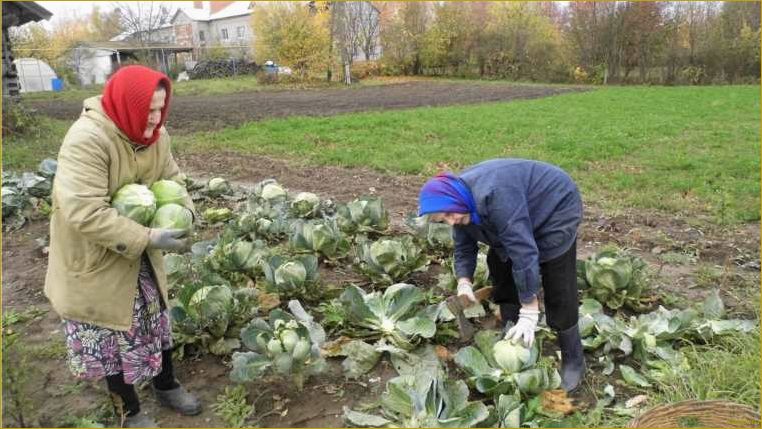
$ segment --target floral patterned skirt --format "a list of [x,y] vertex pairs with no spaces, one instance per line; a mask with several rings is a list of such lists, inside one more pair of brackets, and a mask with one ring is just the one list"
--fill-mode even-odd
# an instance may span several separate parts
[[70,320],[64,320],[69,368],[75,376],[81,379],[96,380],[123,372],[125,384],[137,384],[149,380],[159,374],[162,364],[162,351],[171,349],[171,330],[168,311],[164,308],[148,257],[144,255],[141,262],[141,268],[137,284],[138,292],[134,302],[132,323],[129,331],[119,331]]

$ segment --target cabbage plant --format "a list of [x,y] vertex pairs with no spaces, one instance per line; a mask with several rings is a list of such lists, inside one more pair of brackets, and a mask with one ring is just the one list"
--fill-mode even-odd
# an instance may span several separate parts
[[318,216],[320,212],[320,199],[316,194],[308,192],[299,192],[293,199],[290,204],[291,213],[295,216],[301,218],[309,218]]
[[578,267],[578,278],[584,276],[585,282],[580,284],[586,296],[593,298],[612,309],[617,309],[626,306],[635,310],[640,310],[640,300],[646,280],[645,263],[642,259],[628,254],[626,252],[614,249],[606,249],[587,259],[582,267]]
[[208,180],[206,192],[209,196],[215,197],[223,195],[229,195],[233,193],[232,187],[226,179],[218,177]]
[[313,255],[304,255],[293,258],[287,258],[277,255],[269,258],[263,266],[266,287],[271,291],[286,296],[302,296],[310,292],[310,288],[316,285],[318,278],[318,259]]
[[350,249],[350,245],[336,224],[335,220],[324,220],[322,221],[300,222],[292,223],[292,232],[290,238],[290,244],[293,249],[298,252],[304,252],[317,253],[328,259],[336,259],[347,255]]
[[543,391],[558,388],[561,382],[559,373],[546,362],[538,365],[539,350],[537,341],[529,349],[520,343],[499,339],[500,334],[495,331],[481,331],[475,335],[476,346],[468,346],[461,349],[455,356],[455,363],[469,374],[469,380],[479,392],[497,397],[502,394],[511,394],[518,391],[527,396],[536,395]]
[[[579,328],[584,348],[600,354],[605,366],[604,374],[610,375],[616,367],[610,357],[614,351],[619,351],[625,356],[631,356],[648,370],[648,377],[656,378],[665,371],[676,368],[683,368],[688,364],[678,347],[685,342],[709,341],[715,337],[736,331],[746,333],[758,328],[755,320],[724,319],[724,304],[715,290],[704,301],[702,307],[703,313],[693,308],[679,309],[667,309],[661,306],[654,311],[633,316],[626,320],[604,314],[602,305],[591,299],[584,299],[580,308]],[[642,384],[633,371],[626,369],[621,374],[627,373],[631,383]]]
[[[487,254],[481,251],[477,255],[477,263],[472,281],[474,289],[478,289],[489,285],[489,269],[487,263]],[[439,275],[437,285],[444,290],[448,292],[455,292],[457,287],[457,279],[455,271],[454,262],[452,256],[444,262],[443,266],[449,270]]]
[[217,355],[227,355],[240,347],[239,335],[241,327],[256,314],[256,290],[252,288],[232,288],[226,284],[204,286],[202,282],[192,282],[184,285],[179,289],[176,295],[176,302],[170,312],[172,320],[173,338],[179,347],[180,353],[184,354],[187,346],[195,346],[201,350]]
[[166,204],[175,204],[183,206],[188,198],[188,192],[184,186],[172,180],[160,180],[153,183],[150,188],[156,198],[157,204],[159,208]]
[[290,376],[297,390],[301,391],[307,377],[320,373],[325,370],[325,361],[320,355],[320,342],[313,338],[307,325],[280,309],[274,309],[269,315],[269,321],[260,318],[254,319],[241,331],[240,337],[244,345],[251,351],[234,353],[232,361],[233,368],[230,376],[233,381],[240,382],[247,382],[258,381],[266,372],[272,372],[284,376]]
[[266,179],[256,184],[253,189],[253,193],[255,197],[273,204],[285,203],[288,198],[288,191],[274,179]]
[[149,225],[157,208],[156,198],[149,188],[144,185],[138,184],[129,184],[120,188],[114,195],[111,201],[111,205],[115,208],[120,215],[127,217],[140,224],[145,226]]
[[172,253],[166,253],[163,258],[165,267],[165,271],[169,284],[170,290],[174,288],[190,277],[192,269],[189,256]]
[[2,186],[2,215],[4,219],[22,211],[24,207],[28,204],[28,200],[23,193],[9,186]]
[[220,239],[207,258],[208,263],[214,270],[226,272],[242,272],[252,277],[256,277],[264,273],[264,267],[270,255],[270,251],[265,242],[259,240],[251,241],[240,239],[236,239],[229,241]]
[[344,406],[344,417],[348,424],[354,427],[393,427],[416,428],[453,428],[484,427],[480,424],[489,417],[489,411],[483,403],[478,401],[468,402],[469,392],[467,385],[461,380],[455,380],[434,378],[425,374],[417,375],[402,375],[387,381],[386,390],[380,397],[381,416],[352,410]]
[[415,234],[423,248],[430,251],[444,253],[452,252],[454,246],[453,231],[452,226],[445,223],[430,222],[428,216],[424,216],[418,217],[411,214],[406,220],[406,224]]
[[432,338],[436,332],[436,323],[437,313],[424,310],[421,305],[425,299],[421,289],[409,284],[400,283],[390,286],[386,290],[367,293],[355,285],[348,286],[339,298],[347,311],[347,322],[352,326],[358,329],[357,336],[369,339],[384,339],[394,346],[406,350],[412,350],[421,339]]
[[342,231],[349,234],[376,232],[383,232],[387,230],[389,226],[389,217],[388,213],[384,207],[381,199],[376,197],[361,197],[343,205],[338,205],[336,209],[337,220]]
[[275,216],[271,217],[263,216],[257,213],[251,212],[246,212],[237,219],[237,226],[242,233],[249,234],[254,237],[263,239],[274,242],[278,241],[288,233],[290,225],[286,218]]
[[414,242],[411,236],[403,236],[398,238],[383,238],[373,242],[362,243],[359,248],[358,260],[356,265],[359,271],[366,275],[373,281],[380,284],[390,284],[407,280],[413,272],[425,270],[429,262],[428,258]]
[[52,190],[52,180],[49,178],[35,173],[27,172],[22,173],[22,174],[18,184],[21,190],[34,197],[41,198],[49,196]]

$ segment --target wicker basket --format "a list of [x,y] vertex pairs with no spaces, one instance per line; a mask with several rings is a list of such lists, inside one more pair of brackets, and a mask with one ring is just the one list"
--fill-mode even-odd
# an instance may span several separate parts
[[680,428],[693,427],[716,428],[760,428],[760,414],[749,406],[722,400],[690,400],[658,406],[646,411],[628,423],[629,428]]

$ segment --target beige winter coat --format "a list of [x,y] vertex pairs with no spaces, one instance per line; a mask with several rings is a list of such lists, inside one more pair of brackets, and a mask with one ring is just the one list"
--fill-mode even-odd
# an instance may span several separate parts
[[[149,229],[119,214],[110,205],[111,198],[120,187],[132,183],[140,183],[149,186],[157,180],[168,179],[182,182],[183,177],[170,152],[170,138],[164,128],[157,143],[147,147],[138,147],[132,144],[103,111],[99,96],[85,100],[83,113],[66,134],[58,156],[58,167],[52,193],[52,213],[50,227],[50,249],[45,288],[45,293],[55,310],[61,317],[112,329],[125,331],[130,328],[141,257],[147,246]],[[163,299],[167,303],[167,283],[161,250],[147,250]],[[190,198],[185,205],[192,209]]]

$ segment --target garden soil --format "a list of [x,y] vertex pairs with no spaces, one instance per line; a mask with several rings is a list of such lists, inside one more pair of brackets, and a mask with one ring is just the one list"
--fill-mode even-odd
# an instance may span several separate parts
[[[225,127],[240,125],[247,122],[289,116],[328,116],[346,113],[422,107],[497,102],[546,97],[585,89],[572,87],[529,85],[511,85],[460,83],[415,82],[409,82],[341,89],[283,90],[262,90],[220,95],[197,95],[177,96],[172,100],[171,113],[167,127],[171,134],[184,134],[200,131],[218,130]],[[54,118],[74,121],[83,109],[81,101],[50,101],[28,101],[29,106],[43,114]]]
[[[655,272],[654,288],[689,303],[699,302],[713,286],[721,288],[727,304],[740,316],[753,316],[752,300],[759,300],[759,223],[721,228],[699,219],[685,220],[662,214],[633,210],[613,216],[605,216],[600,208],[587,205],[578,240],[579,258],[585,258],[609,243],[625,247],[647,260]],[[17,398],[27,406],[26,423],[30,426],[54,427],[64,423],[64,417],[89,415],[96,407],[110,407],[103,383],[77,382],[66,369],[60,320],[51,309],[43,294],[46,259],[43,240],[47,238],[48,223],[37,219],[18,231],[2,234],[2,311],[24,312],[35,307],[40,310],[38,319],[8,327],[23,333],[23,344],[30,356],[22,398]],[[213,129],[265,118],[292,115],[328,115],[349,112],[524,99],[559,94],[572,89],[529,86],[468,85],[455,83],[409,83],[331,91],[329,104],[326,91],[263,91],[211,97],[176,97],[171,128],[184,132]],[[342,203],[364,194],[382,197],[395,225],[400,226],[405,215],[416,210],[418,189],[427,178],[421,176],[387,175],[369,169],[307,166],[291,161],[232,153],[178,154],[178,163],[194,180],[222,176],[239,185],[250,186],[266,178],[274,178],[293,191],[310,191]],[[344,380],[339,359],[329,359],[329,372],[308,382],[300,393],[288,384],[265,378],[251,385],[249,400],[255,401],[256,411],[250,423],[265,427],[342,427],[342,406],[356,408],[377,399],[386,381],[395,374],[388,361],[358,380]],[[177,377],[192,391],[198,393],[205,405],[202,415],[187,418],[159,408],[148,389],[140,390],[144,410],[153,414],[163,427],[222,427],[226,424],[210,407],[229,385],[227,362],[209,355],[178,362]],[[80,110],[79,103],[36,103],[41,112],[63,119],[74,119]],[[324,276],[339,287],[358,278],[336,272]],[[4,395],[3,426],[18,426],[16,418],[10,415],[9,398]],[[707,273],[697,269],[699,265],[715,269],[714,283],[706,282]],[[432,271],[420,278],[425,284],[433,281]],[[681,258],[689,263],[669,263]]]
[[[663,252],[691,252],[702,261],[727,270],[725,300],[740,313],[750,315],[749,296],[744,295],[734,282],[742,278],[754,286],[759,283],[758,264],[759,225],[751,224],[734,229],[702,230],[673,218],[641,212],[606,218],[596,207],[587,207],[579,238],[579,257],[586,257],[606,243],[614,243],[631,249],[660,270],[655,283],[665,291],[692,301],[700,299],[710,290],[698,287],[694,270],[662,263],[657,256]],[[417,191],[426,178],[417,176],[390,176],[364,169],[350,169],[335,167],[311,167],[307,169],[293,163],[261,156],[246,156],[230,153],[179,156],[178,162],[192,177],[199,180],[224,173],[238,185],[251,185],[266,178],[275,178],[291,190],[307,190],[343,203],[366,193],[376,195],[383,199],[395,223],[399,224],[403,216],[415,210]],[[256,384],[249,398],[253,402],[257,397],[255,418],[260,417],[259,425],[273,427],[341,427],[342,406],[356,407],[376,399],[383,390],[383,384],[395,373],[387,362],[359,380],[344,380],[339,359],[330,359],[329,373],[307,382],[304,392],[297,392],[288,384],[265,378]],[[60,321],[50,308],[42,293],[46,261],[43,249],[36,240],[47,235],[47,223],[35,220],[21,230],[3,235],[3,310],[24,311],[34,306],[46,312],[37,320],[13,328],[25,330],[24,345],[43,355],[46,345],[63,342]],[[65,360],[60,356],[54,359],[40,359],[32,364],[27,402],[32,406],[27,419],[34,425],[51,427],[60,424],[62,416],[85,415],[97,405],[108,406],[104,386],[98,383],[77,383],[66,369]],[[178,376],[190,389],[200,395],[206,406],[200,416],[184,417],[158,407],[147,388],[140,391],[145,410],[155,414],[163,427],[221,427],[225,425],[209,406],[230,385],[226,363],[212,356],[185,359],[178,364]],[[356,280],[356,276],[330,276],[333,283]],[[3,425],[14,426],[11,416],[4,416]]]

